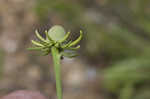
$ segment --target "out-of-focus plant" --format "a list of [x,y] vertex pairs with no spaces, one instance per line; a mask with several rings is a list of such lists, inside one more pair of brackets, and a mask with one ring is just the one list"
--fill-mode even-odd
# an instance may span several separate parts
[[35,47],[29,48],[27,49],[31,50],[40,51],[44,54],[42,55],[49,55],[51,53],[53,58],[54,66],[55,70],[56,82],[57,95],[58,99],[62,99],[62,93],[61,80],[61,76],[60,61],[62,57],[67,57],[71,58],[76,56],[75,51],[80,48],[80,45],[76,46],[80,41],[82,39],[82,35],[83,35],[82,31],[80,31],[80,36],[74,41],[67,41],[68,38],[70,34],[70,32],[68,32],[67,35],[63,27],[58,25],[56,25],[52,27],[49,31],[45,31],[46,37],[46,39],[41,36],[38,32],[39,31],[36,31],[36,35],[40,41],[35,41],[33,40],[31,41],[34,46]]
[[[145,94],[144,91],[139,94],[136,94],[134,93],[139,91],[136,90],[141,90],[139,89],[147,85],[148,86],[149,86],[148,83],[150,83],[150,76],[149,78],[150,72],[150,64],[149,57],[141,57],[143,58],[138,58],[130,59],[120,62],[119,62],[115,64],[110,68],[106,69],[104,72],[104,85],[106,85],[105,88],[106,88],[110,91],[114,93],[120,93],[120,98],[118,99],[136,99],[135,96],[138,95],[136,96],[140,95],[141,98],[143,93],[144,94]],[[150,95],[148,95],[146,96],[150,98]],[[144,96],[143,98],[140,99],[144,99]],[[150,92],[150,89],[149,90]]]

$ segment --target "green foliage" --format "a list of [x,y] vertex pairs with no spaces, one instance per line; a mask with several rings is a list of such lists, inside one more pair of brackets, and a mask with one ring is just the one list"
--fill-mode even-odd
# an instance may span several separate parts
[[[150,72],[149,73],[150,68],[150,64],[149,57],[140,57],[142,58],[127,59],[129,60],[122,61],[115,64],[110,68],[106,69],[104,72],[104,76],[105,80],[104,81],[105,87],[109,90],[114,93],[120,93],[120,98],[118,99],[134,99],[132,95],[136,92],[137,89],[136,88],[140,89],[141,86],[135,86],[138,85],[147,85],[149,81],[150,84],[150,76],[149,78]],[[126,98],[129,97],[131,98]],[[142,97],[141,99],[143,99]]]

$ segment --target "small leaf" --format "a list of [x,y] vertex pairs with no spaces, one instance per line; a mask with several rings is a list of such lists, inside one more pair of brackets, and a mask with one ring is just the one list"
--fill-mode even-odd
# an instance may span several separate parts
[[48,35],[48,31],[46,29],[45,33],[46,35],[46,39],[52,42],[53,42],[52,38]]
[[45,46],[40,43],[36,41],[32,40],[30,41],[35,45],[43,47]]
[[61,52],[62,56],[66,57],[71,58],[78,56],[78,54],[77,53],[67,52],[62,52],[62,54]]
[[73,41],[69,41],[67,44],[63,45],[62,46],[63,49],[69,47],[69,46],[72,42]]
[[50,43],[44,39],[38,32],[37,29],[35,32],[37,37],[42,41],[46,43]]
[[54,43],[50,43],[45,46],[50,47],[53,45],[53,44]]
[[72,50],[76,50],[80,48],[80,45],[76,46],[78,47],[69,47],[65,49]]
[[41,55],[44,56],[50,54],[50,52],[48,51],[43,52]]
[[79,43],[82,38],[83,34],[81,30],[80,31],[80,36],[67,47],[69,47],[74,46]]
[[57,42],[64,43],[62,42],[66,41],[70,34],[70,32],[67,32],[67,33],[62,40],[60,40]]

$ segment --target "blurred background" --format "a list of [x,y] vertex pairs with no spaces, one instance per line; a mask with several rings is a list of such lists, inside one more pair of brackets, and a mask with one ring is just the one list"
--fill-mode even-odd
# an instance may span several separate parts
[[27,48],[31,46],[30,39],[36,39],[34,32],[37,28],[44,37],[45,37],[43,32],[56,24],[62,25],[68,31],[72,31],[71,39],[76,39],[79,34],[79,30],[83,30],[84,34],[84,38],[81,42],[81,47],[78,52],[79,56],[73,59],[64,58],[62,61],[62,71],[63,95],[64,99],[150,99],[150,0],[0,0],[0,97],[10,92],[21,89],[34,90],[38,90],[51,99],[56,99],[55,81],[55,77],[53,69],[53,65],[51,56],[39,56],[38,52],[27,51]]

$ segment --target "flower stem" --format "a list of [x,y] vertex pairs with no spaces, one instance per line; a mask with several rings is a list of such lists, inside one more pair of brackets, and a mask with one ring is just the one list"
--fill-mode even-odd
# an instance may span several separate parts
[[57,95],[58,99],[62,99],[62,92],[61,79],[61,75],[60,62],[60,58],[61,56],[58,49],[56,47],[52,47],[51,50],[53,59],[55,72],[56,82],[56,87]]

